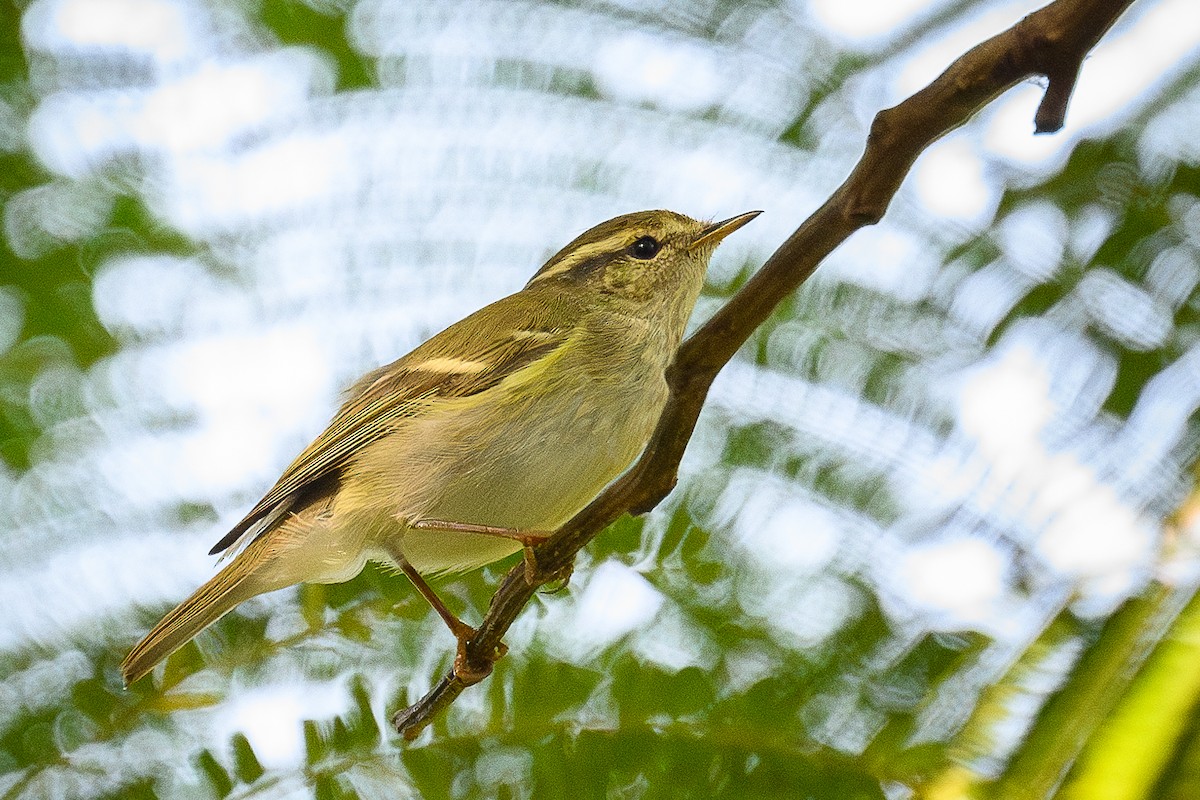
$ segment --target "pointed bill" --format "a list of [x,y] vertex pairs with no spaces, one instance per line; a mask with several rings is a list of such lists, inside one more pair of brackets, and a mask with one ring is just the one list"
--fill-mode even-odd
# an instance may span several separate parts
[[688,248],[693,249],[703,244],[710,244],[714,246],[727,236],[754,219],[763,212],[759,209],[738,215],[720,222],[714,223],[705,228]]

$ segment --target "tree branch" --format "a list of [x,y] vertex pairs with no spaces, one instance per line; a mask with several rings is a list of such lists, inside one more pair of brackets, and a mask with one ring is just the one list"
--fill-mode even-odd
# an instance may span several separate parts
[[[1049,83],[1035,118],[1035,133],[1060,130],[1083,58],[1133,0],[1057,0],[968,51],[930,84],[895,107],[877,113],[863,155],[843,185],[783,243],[744,287],[681,347],[667,376],[671,395],[649,444],[635,465],[534,551],[543,574],[569,569],[578,551],[623,513],[644,514],[664,499],[677,482],[678,466],[714,377],[777,305],[805,281],[828,254],[858,229],[878,222],[918,155],[1013,85],[1032,76],[1045,75]],[[468,643],[464,654],[470,671],[485,676],[501,649],[501,638],[538,588],[526,582],[524,565],[517,565],[505,576],[476,635]],[[451,671],[415,704],[397,713],[391,722],[410,741],[463,691],[467,684]]]

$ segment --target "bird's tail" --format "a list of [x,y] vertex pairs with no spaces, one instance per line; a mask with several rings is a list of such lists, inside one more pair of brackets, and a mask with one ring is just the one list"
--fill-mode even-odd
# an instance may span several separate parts
[[256,595],[280,587],[263,580],[260,569],[265,553],[252,545],[164,617],[130,652],[120,666],[127,686],[151,671],[153,667],[240,603]]

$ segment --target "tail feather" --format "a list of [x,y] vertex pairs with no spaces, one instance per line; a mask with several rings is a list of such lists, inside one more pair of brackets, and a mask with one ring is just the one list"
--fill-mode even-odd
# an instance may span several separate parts
[[130,652],[120,666],[127,686],[151,671],[153,667],[236,606],[247,599],[275,587],[265,585],[256,577],[254,569],[256,559],[248,558],[249,553],[243,553],[165,616]]

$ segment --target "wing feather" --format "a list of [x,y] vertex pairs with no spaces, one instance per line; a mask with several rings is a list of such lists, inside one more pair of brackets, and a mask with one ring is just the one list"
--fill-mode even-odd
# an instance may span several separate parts
[[517,294],[491,304],[439,334],[395,362],[367,373],[348,390],[346,399],[326,430],[288,466],[277,482],[251,511],[210,550],[213,555],[229,548],[258,523],[266,518],[281,519],[287,511],[305,501],[310,493],[334,492],[339,471],[361,447],[390,433],[403,420],[424,414],[438,399],[470,396],[489,390],[564,345],[575,327],[578,312],[568,298],[541,306],[514,301]]

